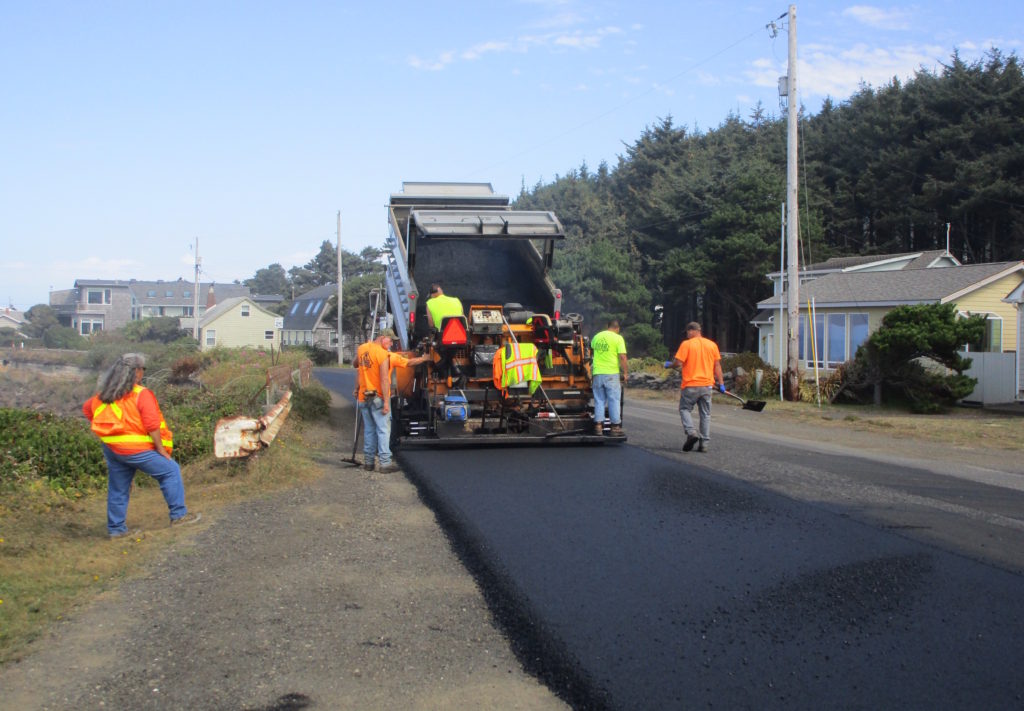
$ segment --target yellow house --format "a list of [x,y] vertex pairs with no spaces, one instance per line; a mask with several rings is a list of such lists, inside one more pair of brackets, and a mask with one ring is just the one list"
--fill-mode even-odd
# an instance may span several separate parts
[[[962,315],[980,314],[986,317],[986,332],[982,344],[965,344],[968,351],[1018,354],[1022,304],[1019,296],[1024,279],[1024,261],[962,265],[943,251],[867,258],[847,258],[861,261],[847,266],[837,259],[830,271],[828,262],[814,266],[818,276],[800,284],[800,314],[797,326],[800,368],[830,370],[854,356],[858,347],[879,327],[885,315],[896,306],[941,303],[952,303]],[[759,330],[759,356],[774,367],[786,362],[786,335],[788,331],[788,293],[777,294],[758,303],[760,311],[753,321]],[[779,343],[776,333],[783,333],[783,343]],[[1018,356],[1016,372],[1021,370]]]
[[240,348],[245,347],[257,348],[280,347],[280,331],[284,318],[259,306],[249,297],[233,297],[223,301],[207,311],[200,320],[200,346],[202,350],[218,347]]

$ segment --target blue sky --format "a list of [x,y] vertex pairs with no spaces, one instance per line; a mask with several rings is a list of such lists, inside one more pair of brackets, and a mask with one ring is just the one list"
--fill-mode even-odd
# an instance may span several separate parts
[[[670,115],[676,124],[706,130],[718,126],[731,111],[745,118],[759,101],[771,115],[781,115],[776,79],[787,71],[786,2],[531,0],[349,3],[126,0],[60,2],[0,0],[0,299],[22,309],[48,301],[48,290],[70,288],[76,278],[193,279],[193,244],[198,237],[203,279],[230,283],[276,261],[286,268],[307,263],[325,239],[334,241],[339,209],[343,248],[354,251],[384,242],[387,198],[406,181],[483,181],[508,196],[581,166],[613,165],[645,128]],[[1021,55],[1024,9],[1015,3],[924,1],[869,5],[826,1],[796,3],[800,101],[813,114],[826,96],[845,101],[863,82],[876,87],[924,68],[937,72],[957,48],[965,59],[978,60],[990,46]],[[766,26],[776,19],[776,37]]]

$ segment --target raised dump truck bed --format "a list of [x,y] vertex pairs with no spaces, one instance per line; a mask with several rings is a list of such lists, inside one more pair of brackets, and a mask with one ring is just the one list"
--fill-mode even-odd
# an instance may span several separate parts
[[[555,242],[564,238],[563,226],[553,212],[510,210],[508,196],[497,195],[486,183],[407,183],[390,199],[387,279],[388,299],[402,351],[431,352],[432,359],[418,368],[399,368],[392,429],[394,444],[404,446],[465,446],[521,444],[618,443],[626,438],[601,434],[594,429],[588,340],[582,335],[582,317],[561,312],[561,294],[549,277]],[[428,326],[426,304],[431,283],[440,283],[445,293],[462,301],[464,316],[445,320],[436,331]],[[515,383],[521,377],[532,377],[533,383]]]

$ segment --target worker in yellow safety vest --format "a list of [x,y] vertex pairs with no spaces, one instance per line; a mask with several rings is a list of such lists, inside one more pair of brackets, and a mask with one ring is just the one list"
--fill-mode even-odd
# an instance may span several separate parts
[[440,330],[444,318],[450,316],[464,316],[464,311],[461,301],[455,297],[445,295],[442,288],[439,284],[433,283],[430,289],[430,297],[426,303],[427,316],[428,324],[432,330]]
[[141,385],[145,372],[145,355],[137,353],[129,353],[121,356],[99,379],[99,392],[83,404],[83,412],[90,422],[92,431],[100,438],[108,469],[107,523],[109,537],[116,538],[127,535],[126,516],[132,482],[137,469],[149,475],[157,481],[168,507],[171,526],[199,521],[200,513],[189,513],[185,504],[185,493],[179,465],[171,457],[173,439],[154,393]]
[[537,362],[537,348],[533,343],[523,342],[513,340],[495,353],[492,370],[493,380],[495,387],[505,391],[511,386],[524,382],[529,382],[528,391],[532,395],[541,384],[542,380],[539,366]]

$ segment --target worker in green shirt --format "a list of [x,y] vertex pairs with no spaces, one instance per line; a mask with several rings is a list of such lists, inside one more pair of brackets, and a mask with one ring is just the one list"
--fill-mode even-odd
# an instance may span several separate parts
[[606,405],[611,424],[610,433],[613,437],[624,435],[621,423],[621,403],[622,387],[628,372],[628,366],[625,342],[620,333],[620,324],[616,318],[608,321],[606,330],[600,332],[591,339],[591,347],[593,352],[592,375],[594,406],[595,434],[603,434]]
[[[430,296],[426,303],[427,321],[432,333],[437,331],[439,342],[441,336],[440,331],[445,317],[464,316],[463,306],[458,298],[445,295],[439,283],[433,283],[430,288]],[[436,370],[445,378],[450,376],[456,379],[457,387],[465,387],[466,377],[459,366],[452,361],[452,352],[447,349],[442,349],[442,354]]]
[[458,298],[445,295],[440,284],[435,283],[431,285],[430,296],[426,303],[427,316],[428,324],[432,330],[440,330],[443,319],[449,316],[464,316],[463,306]]

